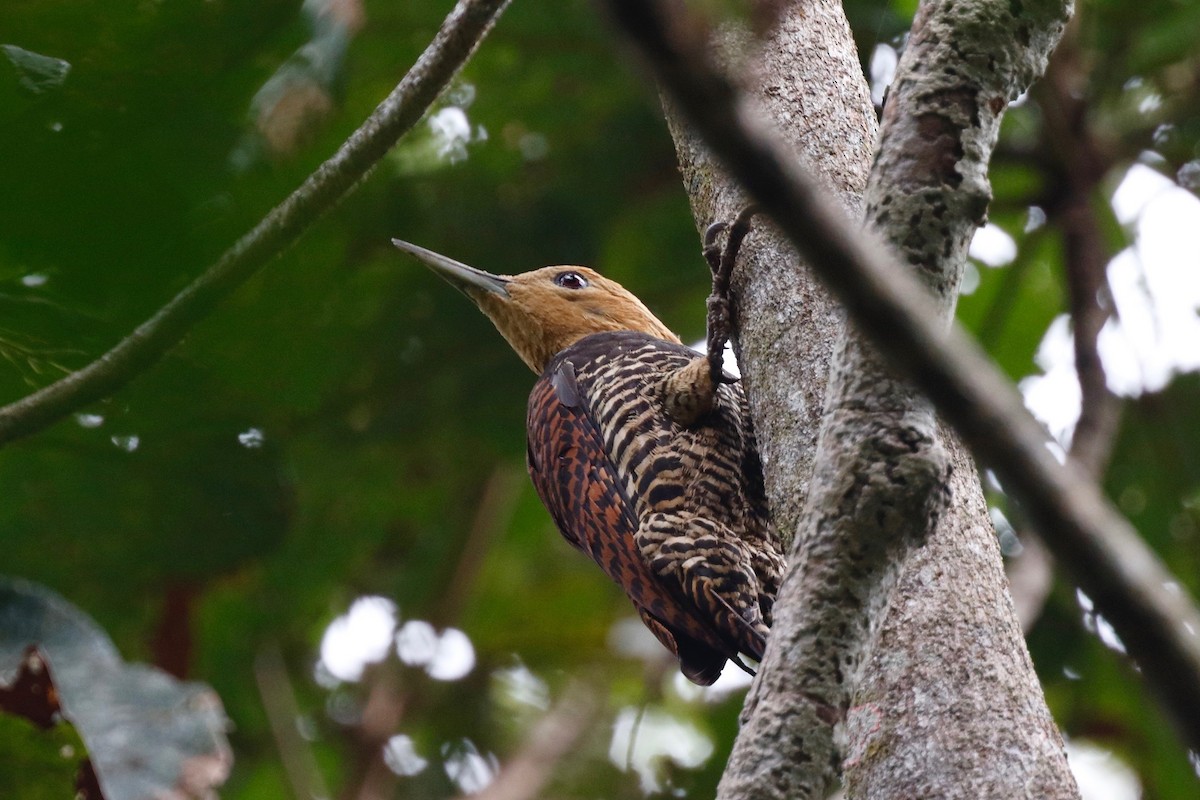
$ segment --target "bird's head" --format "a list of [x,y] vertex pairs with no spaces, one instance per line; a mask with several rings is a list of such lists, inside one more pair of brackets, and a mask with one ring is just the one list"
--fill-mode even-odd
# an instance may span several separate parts
[[553,356],[585,336],[595,333],[626,330],[642,332],[677,344],[680,340],[632,294],[618,284],[585,267],[573,266],[550,266],[511,276],[494,275],[409,243],[393,239],[393,245],[412,255],[470,297],[489,318],[525,363],[539,375]]

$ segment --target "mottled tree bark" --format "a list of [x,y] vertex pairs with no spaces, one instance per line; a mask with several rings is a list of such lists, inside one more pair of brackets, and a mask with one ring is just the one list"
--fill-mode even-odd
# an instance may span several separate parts
[[[1014,614],[976,470],[963,449],[941,432],[929,403],[892,374],[855,332],[843,330],[836,309],[775,237],[759,236],[735,282],[742,362],[764,456],[773,511],[783,536],[795,534],[791,570],[781,595],[766,661],[747,701],[743,728],[721,786],[720,798],[823,797],[836,785],[843,761],[850,797],[1077,797],[1056,727],[1050,719]],[[1018,4],[924,3],[888,107],[880,156],[871,177],[866,216],[922,278],[937,298],[943,319],[951,319],[967,245],[991,197],[985,169],[1004,106],[1040,72],[1066,12],[1060,3],[1024,12]],[[768,39],[758,43],[748,87],[805,162],[856,217],[870,163],[873,125],[867,91],[839,3],[807,2],[791,7]],[[685,179],[699,226],[732,217],[742,200],[699,143],[672,121]]]
[[[796,536],[809,492],[831,363],[844,329],[843,314],[780,234],[760,221],[759,230],[746,239],[733,281],[738,332],[735,344],[751,404],[776,529],[788,543]],[[766,38],[757,42],[733,30],[723,33],[721,44],[727,62],[744,59],[745,89],[776,124],[799,159],[818,176],[851,218],[860,218],[876,135],[875,115],[847,21],[838,0],[821,0],[791,7]],[[787,666],[764,670],[748,696],[743,720],[754,720],[736,746],[721,786],[720,797],[817,797],[837,778],[842,753],[833,741],[829,703],[814,700],[818,683],[823,696],[837,696],[841,688],[833,669],[808,670],[789,657],[837,656],[837,650],[817,641],[818,630],[802,623],[809,611],[783,601],[778,605],[769,650],[793,661]],[[669,110],[668,116],[696,222],[702,230],[713,221],[732,219],[747,201],[736,183],[726,175],[700,140]],[[792,547],[792,574],[800,554]],[[823,464],[822,474],[835,469]]]
[[[907,554],[877,635],[864,655],[869,659],[854,693],[848,723],[853,749],[845,777],[850,797],[1078,797],[1059,735],[1046,707],[1007,588],[994,535],[972,460],[951,436],[943,435],[953,453],[954,471],[948,486],[952,503],[941,517],[930,520],[928,542]],[[1042,74],[1070,11],[1068,2],[1019,3],[927,1],[921,5],[885,109],[883,135],[867,195],[866,223],[881,232],[930,289],[947,324],[952,318],[968,246],[992,196],[986,172],[1004,108]],[[863,343],[854,367],[860,374],[887,371]],[[856,395],[844,398],[857,407]]]
[[[830,362],[843,322],[839,309],[783,237],[762,216],[741,248],[733,284],[740,335],[734,342],[751,400],[776,526],[786,538],[795,532],[807,495]],[[730,59],[744,60],[747,73],[746,86],[801,159],[822,180],[850,216],[859,219],[877,132],[875,114],[841,4],[836,0],[812,0],[782,17],[766,39],[759,41],[734,29],[723,33],[723,47]],[[748,202],[740,187],[722,171],[700,139],[667,106],[667,116],[693,212],[700,231],[715,221],[731,221]]]

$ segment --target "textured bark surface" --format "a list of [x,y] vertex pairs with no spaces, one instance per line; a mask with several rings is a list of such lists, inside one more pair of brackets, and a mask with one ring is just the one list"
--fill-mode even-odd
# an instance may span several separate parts
[[[809,489],[833,348],[844,326],[842,314],[781,235],[760,219],[743,245],[733,283],[738,333],[735,344],[751,404],[774,523],[788,547],[799,522]],[[798,159],[816,174],[851,218],[859,219],[876,135],[875,114],[845,14],[837,0],[818,0],[791,7],[765,39],[758,41],[727,31],[719,42],[728,62],[741,61],[745,69],[745,91],[777,125]],[[749,745],[739,740],[720,788],[721,797],[736,796],[763,786],[764,776],[819,776],[819,786],[837,774],[839,755],[826,731],[830,721],[825,705],[801,701],[802,675],[790,669],[776,670],[757,681],[746,703],[750,710],[760,697],[769,699],[761,710],[759,734]],[[701,141],[668,109],[668,117],[697,225],[702,230],[715,220],[731,221],[747,202],[738,185],[726,175]],[[801,627],[793,609],[776,607],[792,621],[775,620],[773,638]],[[784,654],[815,650],[802,634],[786,644]]]
[[[1014,614],[976,470],[957,444],[945,451],[931,405],[888,371],[856,333],[842,331],[836,310],[793,263],[756,251],[746,260],[737,289],[742,360],[766,466],[773,511],[783,534],[797,537],[766,660],[747,700],[744,723],[720,789],[720,798],[823,797],[835,784],[843,756],[850,797],[1077,797],[1057,730],[1049,716]],[[1003,109],[1041,70],[1066,14],[1061,4],[1043,4],[1038,17],[1013,4],[975,3],[952,15],[947,5],[925,3],[889,106],[881,155],[872,175],[866,214],[932,290],[945,321],[951,318],[967,247],[991,197],[985,170]],[[753,90],[810,167],[854,213],[861,174],[869,165],[866,91],[840,7],[804,5],[802,14],[793,8],[763,49]],[[731,216],[741,201],[696,144],[672,125],[698,223]],[[823,419],[816,416],[823,365],[831,365]],[[814,448],[814,420],[823,425]],[[853,131],[845,122],[866,119]]]
[[1079,796],[1066,762],[1061,737],[1045,705],[1006,586],[1000,556],[974,467],[967,453],[950,440],[954,468],[950,483],[952,505],[923,547],[914,551],[903,564],[880,630],[874,642],[846,720],[848,746],[844,771],[848,798],[1075,798]]
[[[954,472],[949,487],[953,503],[932,528],[926,545],[908,553],[852,701],[847,723],[850,746],[845,773],[848,797],[1078,797],[1059,733],[1047,709],[1010,598],[976,470],[964,450],[954,442]],[[991,200],[987,169],[1004,108],[1044,71],[1050,53],[1060,37],[1071,7],[1067,3],[927,2],[921,6],[885,110],[880,149],[867,194],[867,222],[882,234],[929,287],[947,323],[951,320],[968,245]],[[861,375],[887,371],[861,344],[855,370]]]
[[[761,216],[741,249],[733,285],[740,334],[734,342],[752,405],[776,526],[789,539],[799,519],[811,473],[829,366],[842,318],[835,304],[781,236]],[[748,68],[746,89],[769,119],[775,121],[800,160],[821,179],[851,218],[859,219],[876,135],[875,115],[841,3],[834,0],[814,0],[786,13],[769,37],[759,42],[731,31],[724,36],[723,48]],[[697,136],[668,108],[667,117],[675,142],[685,186],[700,231],[715,221],[731,221],[747,202],[740,188],[726,175]]]

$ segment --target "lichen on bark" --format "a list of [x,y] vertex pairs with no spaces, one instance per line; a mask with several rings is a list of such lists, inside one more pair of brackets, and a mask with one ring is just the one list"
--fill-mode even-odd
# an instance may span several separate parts
[[[839,313],[785,248],[773,250],[760,241],[735,280],[742,361],[763,453],[773,513],[783,536],[796,532],[789,575],[781,592],[767,658],[747,699],[742,730],[721,784],[720,798],[822,797],[836,784],[844,758],[850,796],[1009,796],[1077,797],[1056,732],[1015,622],[976,469],[960,447],[941,432],[929,402],[890,372],[861,337],[841,325]],[[885,132],[867,195],[865,215],[935,294],[942,319],[950,321],[968,242],[984,218],[989,197],[986,169],[1001,112],[1042,67],[1067,11],[1063,4],[1041,3],[1039,19],[1020,16],[1020,3],[924,3],[885,118]],[[785,133],[798,155],[852,214],[858,211],[862,177],[870,163],[870,124],[857,128],[866,91],[840,7],[830,2],[786,9],[773,37],[759,43],[754,98]],[[742,197],[684,126],[672,121],[684,177],[699,225],[735,213]]]

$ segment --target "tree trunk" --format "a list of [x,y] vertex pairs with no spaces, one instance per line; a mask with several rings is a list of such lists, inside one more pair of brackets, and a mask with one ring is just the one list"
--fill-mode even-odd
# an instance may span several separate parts
[[[766,659],[747,700],[742,729],[721,785],[720,798],[821,798],[835,787],[843,767],[850,797],[1077,797],[1057,728],[1050,717],[1017,624],[976,469],[960,446],[940,430],[929,403],[891,375],[854,332],[845,330],[836,309],[780,239],[761,230],[748,239],[735,283],[740,352],[778,530],[794,544]],[[949,5],[923,4],[885,122],[884,149],[871,179],[866,216],[931,287],[949,321],[968,244],[990,197],[985,171],[1000,114],[1015,90],[1002,81],[998,101],[982,93],[996,88],[970,71],[962,55],[996,47],[948,35]],[[822,0],[791,5],[757,51],[746,88],[850,214],[860,218],[873,154],[874,116],[841,4]],[[992,37],[1017,15],[1024,37],[1006,36],[1010,60],[975,68],[1003,72],[1008,83],[1032,80],[1061,29],[1061,7],[1050,4],[1024,16],[1008,4],[962,3],[977,37]],[[744,201],[704,149],[669,113],[688,192],[699,227],[732,218]],[[721,46],[729,54],[745,48],[748,38],[726,33]]]

